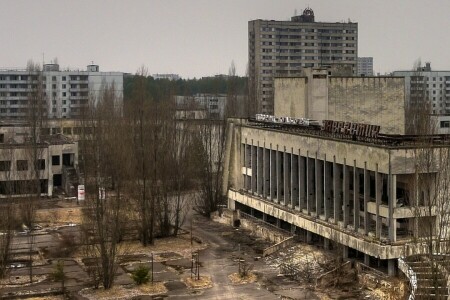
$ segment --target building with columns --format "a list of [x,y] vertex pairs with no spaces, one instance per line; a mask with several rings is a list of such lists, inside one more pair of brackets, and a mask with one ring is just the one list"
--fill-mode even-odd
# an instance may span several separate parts
[[[226,174],[228,205],[230,209],[239,209],[245,212],[259,213],[263,219],[269,218],[277,224],[287,223],[295,233],[305,232],[307,241],[314,239],[323,241],[325,247],[329,247],[331,241],[344,247],[344,257],[348,257],[350,252],[355,256],[363,257],[367,265],[378,263],[385,264],[391,274],[395,273],[396,259],[410,252],[414,253],[412,239],[420,236],[419,227],[426,218],[432,218],[436,223],[436,213],[427,214],[426,199],[415,199],[414,183],[417,141],[402,138],[395,135],[375,138],[365,138],[327,132],[321,129],[292,125],[285,125],[239,119],[230,121]],[[410,206],[417,200],[422,214],[417,214]],[[441,142],[436,140],[437,146]]]
[[[438,226],[439,216],[431,201],[435,191],[428,189],[435,184],[438,163],[424,171],[417,171],[417,164],[425,143],[422,136],[405,135],[404,98],[403,85],[396,76],[391,78],[326,79],[330,82],[342,82],[340,86],[327,87],[328,95],[323,99],[326,115],[310,109],[310,114],[322,116],[318,122],[303,118],[308,111],[298,107],[308,107],[308,92],[303,92],[302,80],[290,81],[285,78],[275,84],[276,89],[275,108],[279,107],[277,101],[288,101],[297,105],[295,118],[286,110],[287,115],[274,117],[260,116],[254,119],[229,119],[224,172],[224,190],[227,194],[229,208],[243,211],[304,236],[307,242],[321,242],[325,248],[335,245],[342,246],[344,258],[353,257],[363,259],[368,266],[384,266],[390,275],[396,273],[397,258],[419,252],[419,244],[412,242],[426,235],[421,229],[429,225]],[[433,151],[450,148],[450,136],[437,135],[428,137],[426,146]],[[332,114],[330,107],[341,103],[352,103],[358,96],[363,99],[346,115]],[[391,116],[388,110],[370,109],[379,106],[381,99],[391,104]],[[419,185],[418,176],[426,177],[429,182],[429,187]],[[396,125],[390,121],[402,109],[401,121]],[[361,114],[366,114],[366,122],[361,121]],[[338,121],[327,120],[331,115]],[[288,91],[294,86],[298,92]],[[364,93],[359,90],[359,86],[363,87]]]

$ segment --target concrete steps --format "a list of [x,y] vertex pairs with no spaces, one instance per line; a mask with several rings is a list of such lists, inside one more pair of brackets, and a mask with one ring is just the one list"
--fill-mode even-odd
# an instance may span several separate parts
[[444,271],[450,266],[450,261],[445,260],[436,260],[436,262],[440,267],[433,269],[429,260],[425,257],[416,257],[409,259],[412,261],[407,261],[408,266],[412,268],[416,275],[417,281],[417,289],[415,293],[415,299],[447,299],[449,295],[447,284],[447,276]]

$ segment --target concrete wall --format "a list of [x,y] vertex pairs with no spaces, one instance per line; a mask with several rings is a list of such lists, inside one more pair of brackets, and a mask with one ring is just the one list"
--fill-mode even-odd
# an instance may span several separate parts
[[274,104],[274,114],[277,116],[288,116],[292,117],[301,118],[307,115],[307,77],[297,77],[295,78],[276,78],[274,82],[275,96],[274,96],[276,100]]
[[370,124],[382,126],[380,132],[391,134],[405,134],[405,87],[404,78],[396,77],[329,77],[326,70],[315,69],[305,71],[306,77],[275,78],[275,116],[302,117],[321,121],[325,119]]
[[405,91],[404,78],[394,77],[330,77],[328,95],[329,95],[328,112],[328,119],[339,121],[347,121],[361,123],[368,123],[381,126],[381,133],[398,134],[405,134]]

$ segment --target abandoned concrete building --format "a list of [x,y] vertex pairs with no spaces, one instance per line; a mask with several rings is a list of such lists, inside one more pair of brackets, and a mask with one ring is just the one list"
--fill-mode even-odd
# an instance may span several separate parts
[[[334,77],[329,75],[325,69],[315,69],[301,77],[275,78],[275,117],[260,115],[254,119],[229,119],[227,138],[224,181],[229,208],[245,212],[305,237],[306,241],[321,242],[326,249],[332,244],[341,246],[344,257],[360,257],[366,264],[385,267],[390,275],[396,273],[398,257],[415,252],[415,246],[411,241],[421,235],[419,228],[425,220],[437,222],[437,217],[433,210],[427,210],[427,200],[421,191],[417,191],[413,183],[416,175],[415,154],[421,138],[405,135],[404,79],[397,77]],[[450,147],[449,136],[429,136],[431,148]],[[425,212],[418,217],[417,211]]]
[[[29,134],[31,129],[23,123],[12,121],[0,123],[0,197],[17,196],[22,196],[34,193],[34,182],[36,182],[36,167],[38,171],[42,195],[51,196],[53,195],[54,188],[59,188],[67,194],[70,194],[75,191],[73,187],[77,180],[77,173],[76,168],[78,164],[78,143],[61,134],[47,135],[40,136],[39,141],[36,147],[31,146]],[[34,150],[38,159],[33,164]]]

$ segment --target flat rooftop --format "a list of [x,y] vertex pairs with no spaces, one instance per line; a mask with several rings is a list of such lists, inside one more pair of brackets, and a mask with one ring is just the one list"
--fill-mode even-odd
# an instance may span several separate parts
[[308,136],[347,142],[365,144],[379,147],[394,148],[414,148],[426,146],[441,147],[450,147],[450,134],[418,135],[400,135],[378,134],[377,137],[368,137],[339,133],[334,133],[324,130],[323,126],[315,124],[309,125],[302,125],[283,123],[279,123],[256,120],[256,118],[248,118],[248,123],[243,126],[277,131],[304,136]]

